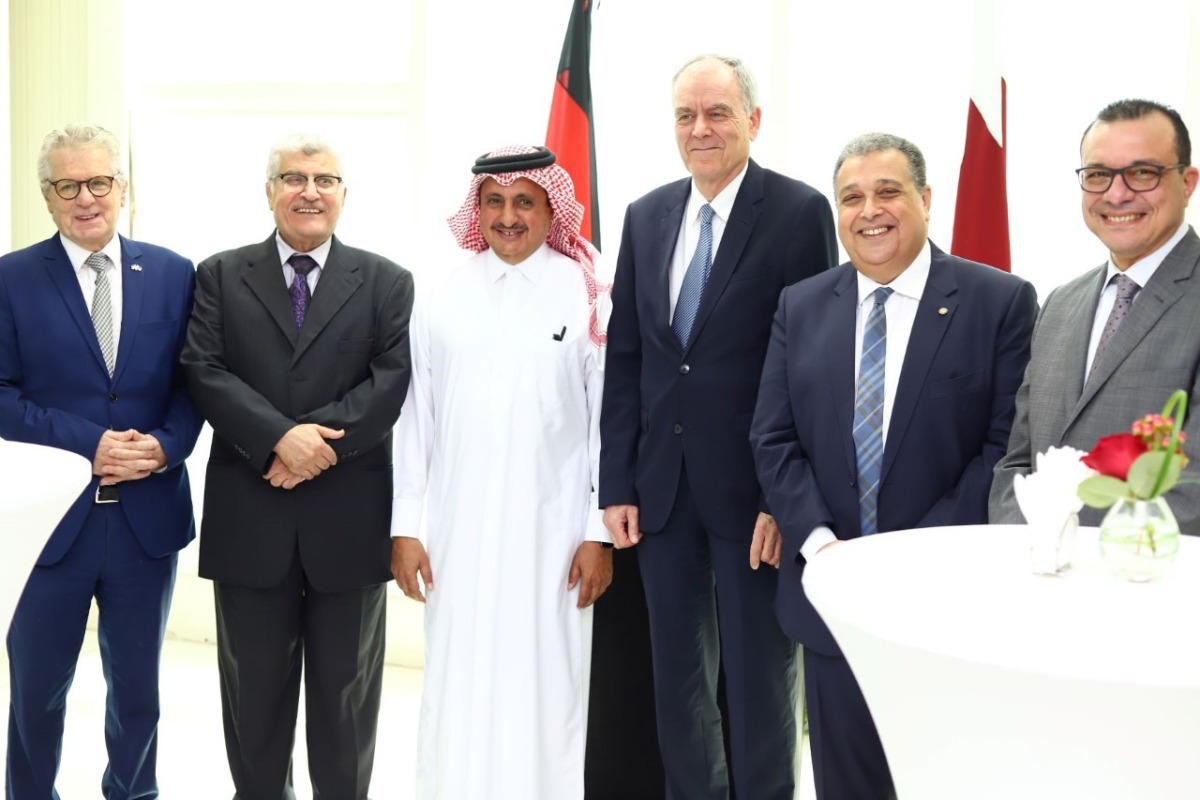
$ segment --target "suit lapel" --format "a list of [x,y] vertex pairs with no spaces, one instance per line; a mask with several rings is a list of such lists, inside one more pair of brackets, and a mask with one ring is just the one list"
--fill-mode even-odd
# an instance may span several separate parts
[[853,432],[855,396],[855,363],[856,315],[858,302],[857,271],[845,264],[843,278],[835,283],[827,320],[828,337],[822,345],[828,355],[827,366],[833,404],[840,429],[849,474],[856,474],[857,466]]
[[929,275],[919,303],[906,351],[903,358],[901,374],[891,412],[881,471],[881,482],[885,480],[903,441],[905,432],[915,411],[929,371],[956,312],[957,304],[957,284],[953,267],[945,261],[944,253],[931,246],[932,255]]
[[120,378],[128,359],[128,355],[133,349],[140,319],[145,280],[143,265],[138,263],[142,256],[141,249],[133,242],[120,236],[121,249],[122,289],[122,320],[118,352],[114,369],[113,382],[116,383]]
[[100,349],[94,326],[83,295],[78,277],[62,245],[58,235],[42,243],[42,255],[46,262],[46,267],[80,333],[99,365],[104,368],[107,375],[107,367]]
[[297,344],[298,335],[295,324],[290,296],[285,282],[274,233],[268,239],[257,247],[251,254],[243,280],[259,300],[293,347]]
[[295,347],[292,363],[295,364],[352,295],[362,286],[363,280],[356,262],[346,256],[344,249],[335,237],[332,242],[327,260],[321,270],[316,290],[306,313],[304,324]]
[[704,289],[689,340],[689,347],[695,342],[740,260],[760,214],[759,202],[763,199],[763,170],[751,160],[733,206],[712,265],[709,279]]
[[670,284],[670,271],[682,224],[684,213],[691,188],[691,179],[680,181],[680,189],[665,209],[660,223],[661,227],[657,245],[660,249],[656,257],[650,260],[656,271],[653,275],[654,287],[654,315],[655,327],[677,350],[681,349],[678,340],[671,327]]
[[[1103,266],[1096,271],[1095,279],[1080,298],[1070,306],[1071,312],[1066,324],[1065,337],[1061,344],[1065,397],[1068,407],[1063,410],[1072,421],[1082,407],[1081,398],[1084,391],[1084,374],[1096,308],[1104,283],[1107,268]],[[1069,421],[1063,430],[1070,426]]]
[[[1189,241],[1186,237],[1167,256],[1135,300],[1131,309],[1091,372],[1076,406],[1067,424],[1068,428],[1081,411],[1113,375],[1117,369],[1169,309],[1183,297],[1186,281],[1190,279],[1196,266],[1196,258],[1193,250],[1187,257],[1180,252]],[[1099,292],[1097,292],[1091,305],[1094,311]]]

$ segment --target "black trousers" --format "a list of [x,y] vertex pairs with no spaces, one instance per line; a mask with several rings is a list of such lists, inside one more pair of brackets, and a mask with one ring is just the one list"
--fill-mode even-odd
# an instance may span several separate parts
[[319,593],[307,580],[297,556],[282,584],[262,590],[215,582],[220,680],[226,748],[237,800],[292,800],[292,757],[302,672],[305,686],[307,750],[314,800],[366,800],[372,772],[381,695],[385,637],[385,583],[340,593]]

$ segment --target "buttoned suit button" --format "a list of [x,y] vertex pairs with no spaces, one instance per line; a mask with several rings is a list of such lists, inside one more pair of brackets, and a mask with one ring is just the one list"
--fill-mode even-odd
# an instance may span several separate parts
[[119,396],[115,393],[110,393],[109,397],[107,398],[112,402],[117,402]]
[[673,431],[677,436],[683,432],[683,426],[680,424],[675,424],[673,427]]
[[689,373],[690,369],[689,365],[685,363],[679,367],[679,373],[685,375]]

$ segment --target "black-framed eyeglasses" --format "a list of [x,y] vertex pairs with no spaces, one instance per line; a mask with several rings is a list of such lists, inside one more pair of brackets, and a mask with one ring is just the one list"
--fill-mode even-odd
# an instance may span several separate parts
[[1085,166],[1075,171],[1082,189],[1090,193],[1102,193],[1107,191],[1113,183],[1116,175],[1120,174],[1126,186],[1133,192],[1148,192],[1158,187],[1165,172],[1174,169],[1183,170],[1188,164],[1178,163],[1166,166],[1151,164],[1136,164],[1121,168],[1112,168],[1100,166]]
[[98,198],[108,195],[111,191],[115,180],[115,176],[95,176],[82,182],[71,179],[61,179],[57,181],[45,181],[46,184],[53,187],[56,194],[64,200],[73,200],[78,196],[85,185],[92,196]]
[[314,183],[318,192],[322,194],[333,194],[344,179],[339,176],[322,174],[314,176],[310,176],[296,172],[284,172],[274,177],[281,182],[288,188],[294,190],[304,190],[310,181]]

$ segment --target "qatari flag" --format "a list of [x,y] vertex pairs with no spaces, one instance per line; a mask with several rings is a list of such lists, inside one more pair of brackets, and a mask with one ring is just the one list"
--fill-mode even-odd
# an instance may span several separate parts
[[1000,67],[1000,20],[998,4],[991,0],[979,0],[975,5],[975,65],[973,86],[968,111],[966,139],[959,179],[951,252],[961,257],[1011,271],[1006,175],[1006,86]]
[[594,134],[592,123],[592,101],[590,79],[590,52],[592,0],[572,0],[572,10],[559,64],[546,137],[546,146],[558,155],[558,161],[572,176],[576,197],[585,209],[581,233],[600,251],[599,217]]

